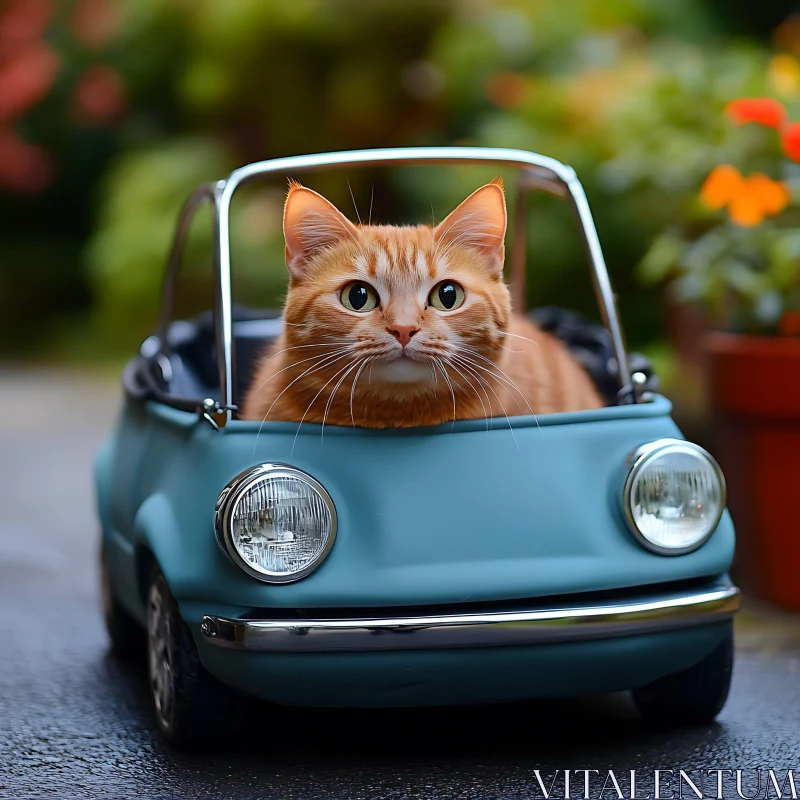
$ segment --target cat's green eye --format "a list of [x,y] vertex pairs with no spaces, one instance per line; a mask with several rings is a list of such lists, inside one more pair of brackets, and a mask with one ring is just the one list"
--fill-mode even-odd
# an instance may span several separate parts
[[454,281],[446,280],[439,283],[432,291],[429,297],[429,304],[440,311],[451,311],[456,309],[463,304],[465,297],[465,292],[462,286]]
[[373,310],[379,303],[379,298],[375,289],[368,284],[360,281],[353,281],[345,286],[342,291],[340,297],[341,301],[345,308],[354,311],[362,313],[366,313]]

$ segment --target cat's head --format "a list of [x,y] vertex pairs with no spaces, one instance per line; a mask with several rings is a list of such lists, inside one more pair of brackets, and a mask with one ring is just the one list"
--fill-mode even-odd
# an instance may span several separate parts
[[465,358],[480,375],[481,359],[497,360],[510,313],[510,294],[503,280],[504,246],[507,218],[502,181],[496,180],[475,191],[437,226],[356,225],[319,194],[292,181],[285,204],[283,225],[286,244],[286,261],[291,277],[285,310],[286,336],[294,346],[342,345],[353,359],[364,359],[370,366],[370,384],[406,393],[441,381],[441,363],[464,367]]

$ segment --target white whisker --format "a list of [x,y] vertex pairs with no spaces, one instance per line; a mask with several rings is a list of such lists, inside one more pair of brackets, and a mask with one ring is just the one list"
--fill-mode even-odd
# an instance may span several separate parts
[[374,183],[373,181],[371,192],[369,212],[368,222],[368,226],[371,226],[371,221],[373,204],[374,196]]
[[508,336],[524,340],[532,343],[538,347],[540,347],[539,343],[527,337],[522,336],[517,334],[513,334],[505,331],[497,331],[501,335]]
[[438,374],[435,369],[432,361],[429,361],[429,367],[431,371],[434,383],[434,396],[437,396],[438,384]]
[[354,403],[354,395],[357,382],[364,367],[374,359],[374,356],[369,356],[364,359],[362,364],[359,368],[353,380],[353,384],[351,388],[350,399],[350,413],[352,426],[355,427],[353,403]]
[[277,371],[271,375],[257,387],[257,390],[261,390],[266,384],[278,375],[298,365],[311,361],[325,358],[345,352],[349,350],[349,346],[345,346],[338,350],[332,352],[315,355],[290,364],[283,368]]
[[351,369],[355,366],[355,363],[346,365],[335,373],[321,388],[314,397],[311,402],[307,407],[300,421],[294,438],[292,447],[290,452],[290,456],[293,455],[293,452],[300,429],[307,415],[314,403],[327,386],[340,375],[343,371]]
[[514,433],[513,427],[510,420],[503,403],[489,382],[485,380],[485,384],[495,397],[501,408],[509,426],[509,430],[518,452],[521,452],[518,442]]
[[287,352],[298,349],[321,347],[333,347],[340,343],[338,341],[333,343],[320,343],[300,345],[293,346],[284,348],[269,356],[268,361],[269,361],[281,354]]
[[280,398],[292,385],[305,376],[331,365],[346,357],[349,353],[348,352],[334,357],[335,354],[329,354],[323,357],[325,359],[324,363],[313,365],[306,370],[299,376],[290,382],[278,395],[273,401],[263,418],[256,437],[253,448],[253,456],[254,456],[258,439],[265,423],[274,406]]
[[[542,441],[544,441],[544,435],[536,415],[527,399],[524,395],[514,383],[508,379],[512,387],[518,392],[520,396],[525,402],[533,417],[539,431]],[[486,384],[493,393],[499,402],[504,413],[508,420],[508,415],[504,406],[498,395],[494,391],[490,383],[486,380]],[[474,362],[470,363],[478,369],[480,369],[499,380],[499,376],[495,375],[487,369]],[[461,355],[454,354],[453,359],[458,361],[468,368],[467,364],[463,362],[470,360]]]
[[328,399],[323,416],[321,431],[321,447],[324,443],[324,427],[327,416],[332,405],[335,394],[342,383],[355,366],[362,362],[361,360],[355,362],[351,368],[344,373],[337,383],[332,391],[330,396]]
[[453,422],[451,426],[451,432],[456,420],[456,402],[455,393],[449,377],[446,373],[446,371],[441,359],[435,357],[434,361],[438,366],[442,374],[445,381],[449,387],[453,402]]
[[[499,348],[508,352],[516,354],[522,353],[526,352],[523,350],[513,350],[509,348],[502,344],[497,345],[496,343],[493,343],[493,346],[499,346]],[[480,352],[476,347],[462,343],[457,346],[467,349],[471,350],[477,353]]]
[[354,207],[358,220],[360,226],[362,223],[358,209],[356,203],[354,195],[349,179],[347,179],[347,183],[348,187]]
[[516,392],[519,398],[513,395],[512,396],[518,406],[521,407],[520,398],[530,413],[535,415],[529,402],[525,396],[513,381],[509,377],[504,377],[496,372],[479,364],[475,361],[466,356],[453,354],[453,357],[463,363],[468,363],[475,369],[480,370],[490,376],[502,386]]
[[[489,433],[489,416],[483,400],[475,387],[466,375],[464,375],[458,367],[451,361],[448,365],[452,368],[463,378],[477,396],[482,407],[486,424],[486,432]],[[467,369],[466,365],[461,365],[463,366]],[[487,399],[488,401],[488,394]]]
[[[524,394],[508,375],[494,362],[477,352],[471,352],[469,356],[460,355],[460,357],[469,361],[475,366],[490,374],[516,391],[528,407],[532,414],[533,410]],[[472,358],[478,358],[485,362],[493,370],[497,372],[492,372],[488,369],[476,363]],[[456,353],[465,349],[463,347],[456,345]]]

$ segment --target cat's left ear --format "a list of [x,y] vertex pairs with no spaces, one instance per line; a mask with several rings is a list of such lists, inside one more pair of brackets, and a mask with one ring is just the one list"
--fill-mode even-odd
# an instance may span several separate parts
[[310,270],[313,257],[323,250],[349,238],[357,239],[358,233],[356,228],[333,204],[316,192],[305,187],[295,181],[291,181],[284,209],[283,228],[286,245],[286,264],[292,276],[300,278],[306,276]]
[[494,274],[502,273],[505,253],[504,244],[507,225],[507,213],[502,179],[498,178],[474,192],[443,220],[434,230],[434,239],[445,244],[456,242],[477,249],[486,257],[489,268]]

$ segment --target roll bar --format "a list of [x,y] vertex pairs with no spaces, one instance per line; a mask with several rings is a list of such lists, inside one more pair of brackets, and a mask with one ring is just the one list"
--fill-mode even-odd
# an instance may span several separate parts
[[589,206],[582,186],[573,169],[552,158],[517,149],[462,147],[418,147],[349,151],[279,158],[253,163],[235,170],[224,180],[201,186],[190,195],[180,214],[165,277],[160,318],[157,334],[158,354],[168,355],[168,331],[173,315],[175,292],[185,240],[192,220],[198,209],[207,202],[211,204],[213,213],[215,293],[214,302],[214,320],[220,384],[220,397],[213,414],[222,425],[230,419],[233,405],[234,369],[230,234],[230,208],[233,195],[240,186],[261,177],[277,173],[295,174],[330,168],[458,163],[497,164],[521,170],[513,235],[512,266],[513,296],[517,309],[524,306],[527,195],[532,188],[568,198],[574,212],[592,269],[593,284],[604,324],[610,334],[617,363],[621,397],[629,397],[629,403],[637,401],[630,373],[627,353],[616,306],[616,301]]

